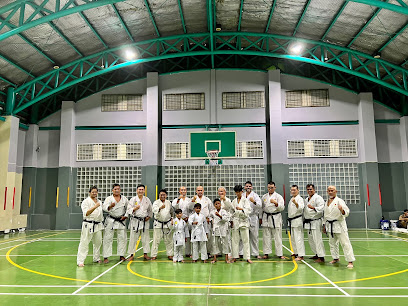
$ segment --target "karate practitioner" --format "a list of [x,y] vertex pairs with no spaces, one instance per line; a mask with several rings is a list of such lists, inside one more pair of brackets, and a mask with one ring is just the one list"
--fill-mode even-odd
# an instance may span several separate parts
[[217,254],[221,253],[225,255],[225,262],[229,263],[228,259],[228,255],[230,251],[229,248],[230,243],[229,242],[229,215],[227,211],[221,208],[221,202],[218,198],[214,200],[214,205],[215,209],[210,213],[210,217],[212,220],[213,229],[212,227],[212,237],[213,241],[212,245],[213,259],[210,263],[215,263],[217,260]]
[[[232,203],[230,199],[227,197],[226,196],[226,191],[225,187],[222,186],[218,188],[218,192],[219,198],[221,202],[221,208],[225,210],[226,210],[230,217],[230,226],[229,224],[227,235],[228,235],[228,239],[227,239],[229,244],[228,246],[230,253],[228,254],[230,259],[231,257],[231,251],[232,247],[231,242],[231,217],[234,212],[234,208],[232,207]],[[216,254],[219,255],[221,254]]]
[[314,259],[315,261],[320,263],[324,262],[325,250],[322,238],[321,227],[322,229],[322,220],[324,208],[325,204],[323,198],[315,192],[315,187],[313,184],[309,184],[305,187],[309,196],[305,199],[304,218],[304,229],[308,234],[308,239],[310,247],[315,256],[314,256],[309,259]]
[[107,197],[104,202],[103,206],[103,210],[108,213],[108,215],[105,220],[105,229],[103,243],[103,250],[104,264],[109,262],[108,258],[112,255],[112,247],[114,232],[116,229],[117,237],[117,253],[120,257],[120,262],[125,260],[124,254],[125,256],[127,242],[126,223],[126,212],[128,204],[128,200],[125,196],[121,195],[121,190],[119,184],[113,184],[112,195]]
[[134,254],[136,250],[136,245],[140,236],[145,260],[149,260],[151,258],[147,255],[150,251],[149,219],[153,217],[152,210],[152,204],[149,198],[144,196],[145,192],[145,185],[141,184],[137,186],[137,196],[133,197],[129,202],[127,209],[127,215],[130,219],[129,225],[130,233],[130,239],[128,248],[128,252],[131,256],[126,260],[130,261],[134,259]]
[[282,217],[281,213],[284,209],[284,200],[282,196],[275,191],[276,187],[275,183],[272,181],[268,183],[268,193],[262,196],[263,210],[262,219],[260,220],[263,230],[263,252],[264,254],[263,259],[268,259],[270,254],[272,253],[272,236],[275,244],[275,251],[276,255],[281,259],[287,259],[283,256],[282,237]]
[[208,241],[208,226],[206,218],[201,212],[201,204],[197,202],[194,206],[195,213],[190,216],[188,222],[192,228],[191,232],[192,254],[192,260],[195,264],[199,257],[199,253],[200,251],[202,263],[206,263],[208,258],[206,241]]
[[233,200],[232,205],[234,209],[234,212],[232,216],[233,225],[232,228],[232,262],[236,262],[237,258],[239,258],[239,246],[240,236],[241,236],[243,247],[243,258],[249,263],[253,263],[250,258],[249,228],[250,226],[249,217],[252,211],[251,206],[246,198],[243,197],[243,190],[242,185],[237,185],[233,188],[237,197]]
[[104,229],[103,224],[103,216],[102,205],[101,201],[97,198],[98,190],[96,186],[92,186],[89,190],[89,196],[82,201],[81,207],[83,214],[83,219],[81,235],[80,241],[78,249],[77,260],[77,264],[80,268],[84,266],[84,262],[87,256],[89,248],[89,244],[92,239],[93,243],[93,262],[101,263],[100,258],[100,249],[102,245],[102,230]]
[[303,224],[302,215],[303,217],[304,202],[302,198],[299,194],[299,190],[297,185],[292,185],[290,191],[292,197],[288,205],[288,226],[291,236],[291,241],[294,254],[293,255],[296,261],[304,260],[305,250],[304,243]]
[[184,263],[183,252],[184,254],[184,249],[187,239],[189,235],[188,224],[184,221],[183,217],[183,213],[181,209],[175,209],[175,213],[176,217],[171,222],[174,231],[173,238],[174,254],[173,258],[173,262],[180,262]]
[[167,193],[166,189],[161,189],[159,192],[159,199],[153,203],[154,222],[153,237],[153,242],[151,254],[151,259],[153,260],[157,259],[158,249],[161,239],[163,239],[165,244],[166,250],[167,255],[169,260],[173,260],[173,239],[171,222],[172,218],[173,211],[172,206],[169,200],[167,200]]
[[[191,199],[186,196],[187,190],[185,186],[181,186],[179,189],[179,197],[175,198],[172,203],[173,210],[180,209],[182,210],[182,217],[185,222],[186,222],[189,232],[191,231],[191,230],[188,225],[188,218],[193,212],[194,214],[193,204],[191,201]],[[186,257],[191,257],[191,246],[190,237],[187,237],[187,239],[185,243],[185,251]]]
[[[250,204],[252,211],[249,216],[249,234],[250,250],[251,256],[261,259],[261,256],[259,256],[259,219],[262,213],[262,202],[258,194],[253,191],[252,181],[247,181],[245,184],[245,193],[243,193],[243,197],[247,199]],[[239,253],[242,254],[242,252]]]
[[344,201],[337,196],[337,191],[335,186],[329,186],[327,190],[329,198],[326,203],[324,209],[324,220],[325,226],[324,231],[328,233],[329,237],[330,252],[333,259],[330,263],[334,264],[339,262],[339,242],[342,246],[345,258],[348,263],[347,268],[352,268],[354,267],[353,263],[355,259],[353,251],[348,234],[348,230],[345,218],[349,216],[350,211]]

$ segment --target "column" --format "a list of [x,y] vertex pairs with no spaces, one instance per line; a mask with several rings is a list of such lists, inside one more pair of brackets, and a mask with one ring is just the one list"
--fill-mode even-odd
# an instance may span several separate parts
[[400,118],[400,130],[401,144],[402,158],[404,177],[405,202],[405,208],[408,208],[408,155],[408,116],[405,116]]

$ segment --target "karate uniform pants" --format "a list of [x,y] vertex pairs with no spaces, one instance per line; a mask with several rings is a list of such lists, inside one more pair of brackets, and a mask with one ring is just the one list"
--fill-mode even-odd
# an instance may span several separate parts
[[79,244],[77,258],[77,264],[83,264],[88,254],[89,246],[90,241],[92,240],[93,244],[93,261],[96,262],[100,260],[100,251],[102,244],[102,231],[98,231],[93,233],[90,233],[88,228],[83,228],[81,234],[80,242]]
[[246,227],[242,227],[238,229],[232,229],[232,257],[234,258],[238,258],[239,256],[239,250],[240,236],[241,236],[243,248],[243,258],[246,260],[250,259],[250,252],[249,233],[249,229]]
[[272,238],[273,236],[275,247],[275,252],[276,256],[280,257],[283,256],[282,237],[282,228],[280,227],[272,228],[274,227],[264,227],[263,230],[263,252],[266,256],[272,253]]
[[300,257],[306,256],[305,255],[304,237],[303,230],[303,226],[298,226],[300,227],[291,227],[291,241],[294,254],[296,254]]
[[167,257],[168,256],[173,256],[173,231],[166,228],[165,227],[163,231],[161,228],[154,228],[153,231],[153,241],[151,253],[151,257],[157,257],[158,252],[158,248],[161,240],[163,239],[165,244]]
[[186,255],[190,255],[192,254],[191,243],[190,237],[185,238],[187,239],[185,243],[185,253]]
[[143,253],[146,254],[150,253],[150,239],[149,230],[147,227],[144,232],[141,228],[137,231],[130,230],[130,238],[128,248],[128,253],[131,254],[135,254],[136,250],[136,245],[139,238],[141,236],[141,240],[143,249]]
[[220,237],[222,236],[213,236],[212,254],[214,255],[223,254],[229,254],[229,243],[228,234],[227,236]]
[[[209,230],[208,234],[207,235],[208,242],[207,240],[206,245],[207,243],[206,248],[208,253],[206,254],[212,254],[212,230]],[[209,227],[211,227],[211,224],[208,224]]]
[[334,233],[333,238],[329,232],[329,243],[331,255],[333,259],[339,259],[339,241],[342,246],[343,251],[345,256],[345,260],[348,262],[354,262],[355,260],[354,254],[353,251],[348,234],[348,232],[343,231],[340,233]]
[[181,245],[174,245],[174,251],[173,262],[183,261],[183,255],[185,246]]
[[[258,255],[259,257],[259,224],[258,222],[257,226],[250,226],[249,229],[249,234],[250,252],[251,256],[257,257]],[[239,251],[239,255],[243,255],[243,245],[242,240],[240,240]]]
[[321,226],[316,228],[319,228],[317,229],[310,229],[312,230],[305,229],[308,233],[308,239],[310,247],[313,253],[313,254],[317,254],[318,257],[325,257],[325,251],[321,230],[320,231]]
[[116,229],[117,237],[117,255],[121,256],[125,256],[127,243],[127,236],[126,229],[117,229],[105,228],[104,234],[103,245],[103,257],[106,258],[112,256],[112,247],[114,232]]
[[199,252],[201,255],[201,260],[206,260],[208,259],[207,248],[207,241],[193,241],[195,242],[191,242],[192,246],[192,251],[193,249],[192,255],[192,259],[194,260],[198,260],[199,256]]

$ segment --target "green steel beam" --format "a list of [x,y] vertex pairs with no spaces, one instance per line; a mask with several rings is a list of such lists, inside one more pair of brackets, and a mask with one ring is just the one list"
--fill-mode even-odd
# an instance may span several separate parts
[[241,26],[242,18],[243,8],[244,0],[241,0],[240,4],[239,13],[238,28],[237,30],[239,31],[237,32],[241,31]]
[[[100,35],[91,24],[89,20],[84,14],[83,12],[79,12],[79,14],[83,20],[84,20],[87,25],[92,31],[94,34],[99,40],[106,49],[108,49],[108,45],[106,43],[102,38]],[[74,3],[77,5],[78,5],[75,1]]]
[[122,26],[126,32],[131,41],[134,42],[133,36],[131,34],[127,26],[124,21],[119,12],[114,4],[112,4],[112,7]]
[[209,42],[211,54],[211,66],[214,70],[215,66],[215,58],[213,52],[215,47],[214,32],[214,22],[213,18],[214,6],[216,6],[216,3],[212,2],[215,0],[207,0],[207,14],[209,29]]
[[181,3],[181,0],[177,0],[178,2],[179,12],[182,23],[183,31],[185,35],[187,33],[186,28],[186,27],[183,14]]
[[265,28],[265,31],[263,32],[267,33],[269,29],[271,21],[276,5],[277,0],[273,0],[272,3],[268,19],[267,24]]
[[[322,42],[296,38],[291,36],[287,36],[259,33],[233,32],[229,33],[222,32],[188,34],[152,39],[110,49],[76,60],[56,70],[51,71],[19,87],[14,91],[19,94],[14,114],[18,113],[30,106],[48,97],[82,82],[98,77],[109,72],[128,67],[162,60],[171,61],[176,59],[191,58],[198,56],[208,56],[215,57],[237,55],[256,57],[275,58],[301,62],[323,67],[370,81],[408,97],[408,70],[384,60],[373,58],[371,54],[367,54],[343,47]],[[303,43],[309,48],[299,55],[293,55],[289,53],[288,46],[294,41]],[[121,54],[123,50],[130,46],[139,52],[139,59],[130,62]],[[176,47],[187,40],[190,46],[187,52]],[[208,0],[210,24],[212,24],[212,1]],[[242,49],[229,42],[239,40],[243,42]],[[324,61],[320,53],[330,54],[330,60]],[[100,68],[100,63],[103,59],[105,63],[105,69]],[[61,70],[65,70],[67,75],[61,75]],[[218,41],[216,46],[212,41]],[[264,47],[260,46],[261,41]]]
[[383,50],[392,42],[402,33],[407,29],[408,25],[408,23],[407,23],[399,29],[392,37],[377,50],[377,53],[382,51]]
[[156,33],[158,37],[162,37],[161,36],[156,24],[155,19],[150,8],[149,4],[147,0],[144,0],[146,8],[148,12],[153,25],[155,29]]
[[[370,18],[359,31],[347,45],[346,47],[349,48],[354,42],[361,34],[369,25],[377,16],[380,12],[382,8],[377,8],[375,12],[374,12]],[[384,4],[385,3],[389,1],[390,0],[385,0]]]
[[5,82],[14,87],[17,87],[17,85],[6,78],[2,76],[0,76],[0,80]]
[[408,15],[408,7],[405,5],[404,7],[403,5],[391,4],[387,2],[384,2],[380,0],[346,0],[344,1],[351,2],[355,2],[364,4],[377,7],[380,8],[385,9],[396,12],[401,14]]
[[321,39],[322,41],[325,40],[326,37],[338,19],[344,10],[348,3],[348,1],[345,1],[337,12],[335,16],[332,20],[329,26],[326,30],[324,34]]
[[[38,11],[34,16],[27,18],[28,22],[26,21],[22,24],[16,25],[10,24],[10,30],[6,32],[0,34],[0,41],[17,34],[25,31],[29,29],[37,26],[68,15],[103,6],[125,1],[127,0],[83,0],[84,4],[77,5],[70,3],[71,7],[67,7],[66,4],[63,8],[57,7],[53,7],[53,9],[47,9],[43,8],[42,13],[40,18],[32,19],[39,16]],[[35,0],[21,0],[19,1],[15,1],[3,7],[0,7],[0,15],[4,14],[9,13],[10,18],[14,16],[20,8],[24,10],[26,4],[32,4],[33,7],[40,6],[44,7],[42,4],[38,5]],[[43,0],[42,3],[48,3],[49,0]],[[0,21],[0,27],[3,25]]]
[[303,9],[302,13],[299,19],[292,35],[293,36],[295,36],[300,25],[305,15],[309,5],[310,5],[311,1],[312,0],[308,0],[305,5]]

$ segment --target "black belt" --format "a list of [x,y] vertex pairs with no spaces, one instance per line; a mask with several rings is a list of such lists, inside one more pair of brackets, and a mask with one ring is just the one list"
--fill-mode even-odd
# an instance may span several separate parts
[[[165,225],[171,221],[172,219],[167,220],[169,221],[165,221],[163,222],[157,219],[154,220],[162,224],[161,228],[163,233],[163,235],[165,235],[164,230],[164,225]],[[170,231],[170,229],[169,231],[166,235],[171,232]]]
[[274,217],[272,216],[280,214],[282,213],[280,212],[272,213],[268,213],[264,212],[267,216],[267,221],[270,216],[271,216],[273,217],[271,217],[273,224],[274,229],[276,229],[274,219]]
[[83,222],[92,223],[93,225],[93,233],[95,230],[95,226],[96,224],[100,224],[102,222],[93,221],[89,221],[84,219]]
[[[144,217],[138,217],[131,215],[131,218],[138,219],[136,220],[143,221],[143,233],[145,230],[145,224],[146,220],[144,219],[147,217],[142,218]],[[138,232],[140,223],[139,221],[137,227],[136,232]]]
[[330,233],[332,237],[333,238],[334,238],[333,227],[333,223],[339,220],[326,220],[326,222],[330,223],[331,230],[329,231],[332,233]]
[[119,222],[126,227],[126,225],[122,222],[124,221],[120,219],[124,216],[116,217],[114,217],[110,215],[109,216],[110,218],[115,220],[115,221]]
[[291,222],[295,219],[301,218],[303,215],[300,215],[296,216],[292,218],[288,218],[287,220],[288,224],[289,232],[291,235]]
[[309,234],[311,234],[311,222],[313,221],[320,220],[320,218],[318,219],[304,219],[303,222],[303,227],[305,224],[309,224]]

